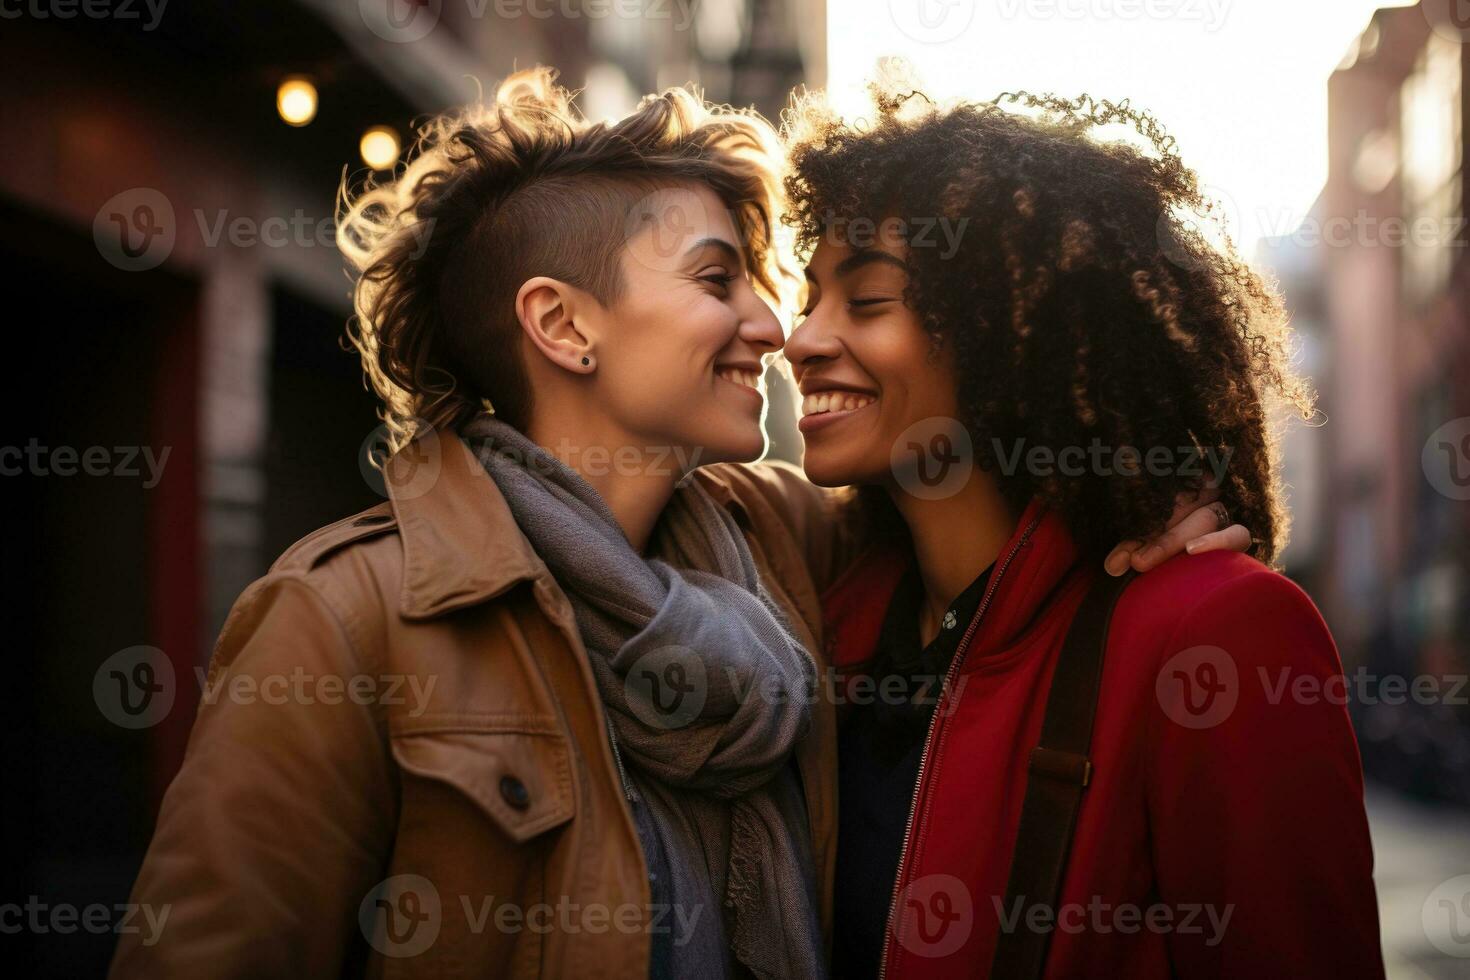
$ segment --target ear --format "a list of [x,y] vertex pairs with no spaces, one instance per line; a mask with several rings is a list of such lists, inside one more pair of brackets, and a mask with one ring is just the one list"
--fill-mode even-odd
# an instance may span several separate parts
[[515,299],[515,308],[518,320],[524,332],[538,350],[555,365],[577,373],[588,373],[590,369],[582,360],[590,354],[593,339],[588,332],[587,315],[592,304],[591,297],[562,281],[546,277],[532,277],[521,286]]

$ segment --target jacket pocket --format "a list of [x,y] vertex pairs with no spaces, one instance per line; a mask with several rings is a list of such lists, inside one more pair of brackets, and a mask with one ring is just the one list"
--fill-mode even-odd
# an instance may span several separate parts
[[394,758],[403,770],[419,777],[447,784],[472,802],[517,844],[521,843],[569,821],[575,812],[570,748],[563,734],[546,732],[442,730],[392,734],[390,742]]

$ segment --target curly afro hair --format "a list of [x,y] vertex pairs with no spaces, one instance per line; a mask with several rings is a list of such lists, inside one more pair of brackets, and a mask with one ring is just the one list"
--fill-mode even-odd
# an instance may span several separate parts
[[[1191,218],[1212,216],[1211,206],[1156,120],[1128,104],[1016,92],[982,103],[938,104],[916,91],[897,92],[873,85],[874,115],[864,124],[845,122],[818,98],[797,101],[786,121],[790,158],[787,223],[795,227],[798,251],[809,252],[830,229],[859,220],[900,219],[919,231],[942,219],[961,234],[957,249],[923,245],[909,235],[907,300],[939,347],[952,345],[963,422],[972,435],[977,464],[1000,475],[1001,488],[1018,510],[1036,496],[1059,512],[1083,548],[1100,552],[1118,541],[1160,533],[1180,494],[1199,490],[1212,476],[1209,464],[1189,465],[1192,454],[1226,463],[1221,500],[1255,537],[1252,555],[1270,564],[1285,541],[1288,523],[1275,466],[1274,407],[1285,404],[1310,418],[1313,393],[1292,371],[1287,315],[1276,291],[1238,257],[1228,239],[1212,245]],[[1088,466],[1016,466],[1016,451],[1039,447],[1061,462],[1102,446],[1111,462]],[[1097,129],[1122,124],[1129,141],[1104,140]]]

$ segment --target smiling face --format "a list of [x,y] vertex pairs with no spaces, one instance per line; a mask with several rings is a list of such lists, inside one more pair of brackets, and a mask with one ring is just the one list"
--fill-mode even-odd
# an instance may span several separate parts
[[618,299],[594,313],[591,333],[597,335],[595,380],[600,410],[641,450],[658,451],[666,447],[698,452],[697,462],[740,461],[757,458],[765,448],[761,421],[764,403],[760,382],[764,356],[780,349],[784,337],[778,320],[748,277],[736,225],[721,199],[706,187],[668,187],[642,198],[630,213],[628,241],[621,259],[624,284]]
[[890,463],[893,447],[913,424],[927,419],[959,416],[951,356],[935,349],[933,339],[903,298],[908,279],[904,260],[906,245],[887,222],[869,248],[857,248],[823,237],[806,269],[808,293],[801,321],[787,341],[785,352],[803,394],[800,427],[805,439],[804,469],[811,481],[825,487],[857,484],[893,486],[895,476]]

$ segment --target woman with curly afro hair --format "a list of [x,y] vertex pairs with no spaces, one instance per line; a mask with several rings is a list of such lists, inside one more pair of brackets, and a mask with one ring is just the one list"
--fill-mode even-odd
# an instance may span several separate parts
[[[1271,567],[1287,536],[1272,427],[1286,408],[1311,417],[1311,391],[1292,373],[1287,318],[1277,294],[1224,243],[1212,244],[1189,219],[1210,213],[1197,181],[1153,118],[1124,104],[1011,93],[990,103],[939,105],[919,94],[876,90],[874,112],[861,126],[843,122],[816,100],[798,104],[790,119],[789,218],[807,262],[807,301],[785,351],[801,390],[806,474],[820,486],[856,486],[885,535],[823,597],[830,657],[847,681],[840,739],[835,977],[1375,977],[1383,975],[1360,760],[1344,704],[1341,664],[1330,634],[1308,596]],[[1218,502],[1166,530],[1177,497],[1218,492]],[[1112,541],[1159,536],[1160,547],[1105,549]],[[1189,555],[1160,560],[1187,540]]]

